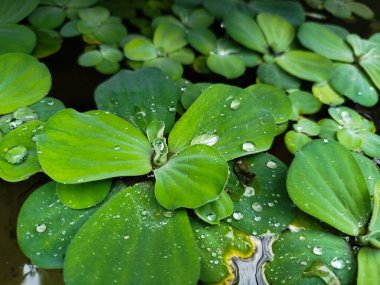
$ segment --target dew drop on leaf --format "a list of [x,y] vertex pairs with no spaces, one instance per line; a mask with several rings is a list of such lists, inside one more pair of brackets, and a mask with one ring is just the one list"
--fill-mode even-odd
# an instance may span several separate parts
[[313,249],[313,253],[317,255],[322,255],[323,252],[321,247],[314,247]]
[[45,232],[47,228],[46,224],[38,224],[36,227],[36,231],[39,233],[41,233]]
[[333,268],[337,269],[341,269],[345,266],[344,261],[336,257],[334,257],[331,261],[331,263],[330,263]]
[[215,221],[216,219],[216,214],[214,213],[209,213],[207,216],[207,220],[211,222]]
[[235,99],[231,101],[230,105],[230,109],[235,110],[239,109],[241,102],[237,99]]
[[256,212],[261,212],[263,209],[261,204],[257,202],[254,202],[252,205],[252,209]]
[[251,197],[255,195],[255,189],[253,187],[247,186],[246,185],[245,190],[243,195],[246,197]]
[[269,160],[266,165],[268,168],[273,169],[277,168],[277,166],[276,162]]
[[173,212],[171,211],[165,211],[164,214],[165,217],[169,218],[173,217]]
[[18,165],[23,163],[26,160],[28,153],[27,149],[23,146],[21,145],[19,146],[15,146],[6,151],[4,157],[7,161],[9,163],[14,165]]
[[242,149],[244,151],[249,152],[253,152],[255,149],[255,145],[251,142],[245,142],[244,144],[243,142]]
[[191,144],[191,145],[198,144],[203,144],[211,146],[217,143],[219,139],[219,136],[216,134],[202,134],[192,139]]
[[241,220],[243,218],[243,214],[239,212],[234,212],[233,214],[233,218],[236,220]]

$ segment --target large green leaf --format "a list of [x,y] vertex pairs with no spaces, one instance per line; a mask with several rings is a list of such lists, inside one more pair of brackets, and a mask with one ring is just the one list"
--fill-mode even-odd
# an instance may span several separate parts
[[33,122],[26,123],[14,130],[10,132],[0,140],[0,178],[12,182],[22,181],[41,170],[40,164],[38,160],[36,143],[37,137],[41,132],[44,123],[40,121],[31,121]]
[[0,114],[4,114],[12,112],[18,108],[32,104],[41,99],[47,94],[51,86],[51,76],[47,67],[32,56],[20,53],[8,53],[6,54],[0,55],[0,99],[1,103],[0,108]]
[[62,183],[79,183],[120,176],[132,176],[145,174],[151,171],[151,161],[152,148],[146,137],[137,129],[126,121],[112,114],[102,111],[95,111],[85,114],[79,113],[72,109],[64,109],[49,119],[44,128],[42,135],[38,137],[38,146],[40,163],[45,173],[55,180]]
[[300,81],[282,69],[276,64],[270,64],[263,62],[265,63],[260,64],[257,70],[257,75],[260,81],[264,83],[284,89],[300,89]]
[[283,234],[273,243],[272,248],[274,259],[265,265],[265,275],[267,280],[273,285],[285,284],[290,285],[297,285],[301,284],[305,285],[344,284],[353,284],[355,277],[355,262],[353,254],[350,247],[343,239],[329,233],[313,230],[301,230],[297,232],[287,232]]
[[339,230],[349,235],[355,236],[362,232],[365,225],[368,219],[371,208],[369,194],[366,183],[359,167],[352,155],[346,148],[337,142],[325,139],[323,140],[315,140],[309,143],[296,153],[295,158],[292,162],[289,169],[286,183],[289,195],[295,204],[303,211],[329,224]]
[[282,17],[266,13],[260,13],[257,17],[257,22],[263,32],[264,35],[268,44],[275,53],[279,53],[284,52],[288,49],[289,46],[292,42],[295,36],[295,31],[293,26],[286,20]]
[[186,148],[171,157],[166,164],[159,168],[154,170],[156,180],[155,191],[156,197],[159,203],[166,208],[171,209],[175,209],[180,207],[193,208],[197,208],[211,201],[216,200],[224,188],[228,177],[228,165],[222,156],[213,148],[206,145],[198,144]]
[[328,28],[320,24],[312,22],[306,22],[301,25],[299,29],[297,34],[298,38],[303,45],[309,49],[323,56],[333,60],[345,62],[353,62],[354,58],[353,54],[349,46],[336,34]]
[[371,49],[368,53],[361,57],[360,61],[359,62],[360,65],[366,72],[372,80],[372,81],[377,88],[380,89],[380,44],[375,48]]
[[123,70],[118,73],[103,83],[99,85],[95,91],[95,100],[98,108],[115,114],[127,120],[144,132],[151,121],[163,121],[165,124],[165,131],[169,132],[173,126],[176,112],[176,107],[179,96],[179,93],[173,81],[167,78],[165,74],[156,68],[142,68],[135,71]]
[[357,285],[380,284],[380,250],[374,249],[364,247],[360,249],[358,256],[358,266]]
[[55,29],[62,25],[66,18],[66,15],[65,10],[59,7],[51,6],[40,6],[31,13],[28,18],[29,22],[34,26],[38,28],[45,29]]
[[333,69],[333,73],[329,81],[329,83],[335,91],[349,98],[353,101],[362,105],[368,107],[375,105],[378,101],[378,96],[377,92],[363,72],[353,65],[347,64],[339,64]]
[[237,11],[230,11],[224,18],[224,25],[229,36],[237,42],[250,49],[257,51],[261,53],[267,53],[267,44],[263,34],[255,20],[248,15],[244,13]]
[[379,167],[375,164],[376,163],[364,155],[357,153],[353,152],[353,155],[361,170],[363,174],[367,184],[367,188],[371,196],[373,195],[375,187],[375,185],[379,180],[380,182],[380,171]]
[[255,235],[262,235],[268,232],[274,233],[278,233],[285,229],[295,217],[295,209],[286,191],[285,185],[287,169],[286,165],[270,154],[263,153],[243,158],[234,167],[244,169],[246,175],[254,176],[253,180],[242,187],[245,191],[239,201],[234,201],[234,213],[227,222],[239,229],[247,233]]
[[208,203],[200,207],[195,209],[195,212],[199,218],[206,222],[210,224],[219,224],[221,220],[231,215],[233,211],[233,203],[229,195],[226,191],[222,191],[218,198],[214,201]]
[[163,23],[158,26],[154,33],[153,42],[154,46],[158,49],[163,49],[167,53],[171,53],[180,49],[184,47],[187,43],[184,29],[176,25]]
[[27,199],[24,203],[20,211],[17,223],[17,236],[20,248],[27,257],[31,259],[32,263],[43,268],[62,268],[67,248],[76,233],[87,220],[97,209],[93,208],[85,210],[73,210],[63,205],[60,201],[56,193],[56,183],[52,181],[36,189]]
[[252,253],[255,246],[249,236],[223,222],[219,225],[209,226],[195,219],[191,219],[191,223],[195,238],[199,248],[201,257],[201,269],[200,280],[208,284],[210,283],[215,284],[228,284],[237,277],[232,267],[232,258],[235,257],[248,258]]
[[222,155],[227,161],[238,157],[269,149],[274,137],[275,125],[273,116],[269,113],[259,107],[255,107],[255,98],[240,88],[221,84],[215,84],[209,88],[194,102],[183,116],[178,121],[169,136],[169,147],[172,152],[177,152],[189,145],[194,144],[201,143],[214,146]]
[[290,117],[292,110],[291,101],[286,95],[284,91],[278,88],[268,85],[260,84],[248,86],[245,90],[250,94],[255,105],[272,113],[276,124],[282,123],[287,121]]
[[229,54],[216,54],[212,53],[207,59],[207,65],[210,70],[227,78],[228,79],[233,79],[238,77],[244,74],[245,70],[245,65],[241,58],[237,55]]
[[38,5],[40,1],[41,0],[27,0],[29,1],[21,0],[3,0],[1,1],[0,2],[0,24],[7,23],[16,23],[23,19],[31,13]]
[[0,49],[0,54],[15,52],[30,54],[34,48],[36,44],[36,36],[32,30],[27,27],[22,25],[10,24],[0,24],[0,40],[1,44]]
[[65,260],[64,269],[64,277],[66,284],[85,284],[102,285],[111,282],[117,284],[136,284],[140,285],[157,284],[175,285],[180,284],[196,284],[199,277],[200,265],[197,247],[187,215],[184,210],[168,212],[158,204],[153,194],[153,187],[149,184],[140,184],[124,189],[113,197],[98,210],[79,231],[69,246]]
[[307,51],[296,50],[292,50],[281,55],[275,58],[276,63],[283,69],[298,78],[303,79],[308,81],[319,82],[328,80],[330,78],[332,70],[332,65],[331,61],[324,57]]

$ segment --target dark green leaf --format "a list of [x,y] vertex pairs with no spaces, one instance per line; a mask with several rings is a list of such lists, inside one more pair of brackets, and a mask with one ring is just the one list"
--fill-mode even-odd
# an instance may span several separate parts
[[260,64],[257,70],[257,76],[263,83],[278,87],[284,89],[296,89],[300,88],[300,81],[282,69],[276,64],[270,64],[263,62],[265,63]]
[[368,6],[362,3],[351,1],[353,2],[348,2],[349,7],[351,8],[352,12],[353,13],[367,20],[370,20],[374,18],[375,14]]
[[59,100],[55,98],[49,97],[45,97],[45,98],[36,103],[33,104],[29,106],[28,107],[32,109],[37,115],[39,120],[44,121],[46,121],[52,116],[59,111],[65,108],[64,104]]
[[17,23],[29,15],[38,5],[40,1],[41,0],[27,0],[29,1],[21,0],[4,0],[0,1],[0,24],[9,23]]
[[41,29],[53,29],[57,28],[62,25],[65,20],[66,16],[65,10],[59,7],[49,6],[40,6],[32,12],[28,17],[28,21],[34,26]]
[[30,54],[34,48],[36,44],[36,36],[33,31],[25,26],[21,25],[11,24],[0,24],[0,43],[1,41],[0,50],[0,54],[15,52]]
[[324,5],[325,9],[335,16],[339,18],[347,19],[348,18],[351,16],[351,8],[347,5],[346,1],[342,0],[326,0],[324,3]]
[[219,224],[221,220],[231,215],[233,211],[233,203],[229,195],[225,191],[224,190],[216,200],[208,203],[200,207],[195,209],[195,212],[199,218],[210,224]]
[[62,39],[60,35],[57,31],[53,30],[45,29],[36,29],[34,30],[37,36],[37,44],[34,50],[33,51],[33,56],[40,58],[46,57],[55,53],[60,50],[62,42]]
[[215,48],[217,43],[217,39],[213,32],[210,30],[205,28],[203,29],[197,28],[199,29],[193,29],[189,30],[186,36],[189,43],[193,48],[199,52],[204,55],[209,55],[210,52]]

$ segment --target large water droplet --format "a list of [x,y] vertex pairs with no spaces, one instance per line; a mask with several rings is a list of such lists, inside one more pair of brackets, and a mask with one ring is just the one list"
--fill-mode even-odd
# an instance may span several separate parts
[[27,149],[23,146],[19,145],[21,146],[17,146],[13,147],[6,151],[6,152],[4,156],[8,163],[12,164],[17,165],[21,164],[26,160],[28,153]]
[[254,188],[249,186],[245,186],[245,190],[243,195],[246,197],[251,197],[255,195],[255,190]]
[[251,142],[245,142],[244,144],[243,142],[242,149],[244,151],[249,152],[253,152],[255,149],[255,145]]
[[40,224],[36,226],[36,231],[40,233],[41,233],[45,232],[47,228],[46,224]]
[[352,121],[352,119],[350,115],[347,111],[343,111],[342,113],[341,111],[341,116],[344,123],[346,124],[350,124]]
[[231,101],[230,105],[230,109],[235,110],[239,109],[241,102],[237,99],[235,99]]
[[239,212],[235,212],[233,213],[233,217],[235,220],[239,220],[243,219],[243,214]]
[[277,168],[277,166],[276,162],[269,160],[266,165],[268,168],[273,169]]
[[216,214],[214,213],[209,213],[207,216],[207,220],[211,222],[215,221],[216,219]]
[[334,257],[331,261],[331,263],[330,263],[333,268],[338,269],[342,269],[345,265],[343,260],[338,258],[339,257]]
[[323,251],[321,247],[314,247],[313,249],[313,253],[317,255],[322,255]]
[[256,212],[261,212],[263,209],[261,204],[257,202],[254,202],[252,205],[252,209]]
[[121,149],[122,148],[118,145],[114,147],[114,151],[115,149],[117,151]]
[[171,211],[165,211],[164,214],[165,217],[169,218],[173,217],[173,212]]
[[216,134],[211,134],[207,133],[198,136],[192,139],[191,144],[191,145],[198,144],[203,144],[211,146],[217,143],[219,139],[219,136]]

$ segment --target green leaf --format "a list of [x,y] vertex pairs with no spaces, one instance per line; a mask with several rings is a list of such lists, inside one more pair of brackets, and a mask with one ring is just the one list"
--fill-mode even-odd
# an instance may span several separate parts
[[[373,197],[372,195],[373,201],[373,210],[368,229],[370,233],[369,234],[370,237],[372,233],[376,235],[377,241],[376,247],[379,248],[377,244],[378,244],[378,233],[380,229],[380,184],[379,175],[379,171],[377,168],[377,180],[375,180],[374,187],[373,189],[369,189],[370,193],[372,190]],[[370,242],[371,244],[371,239]]]
[[217,39],[214,33],[210,30],[206,28],[200,29],[202,28],[197,28],[199,29],[193,29],[189,30],[187,34],[186,33],[187,40],[189,43],[191,47],[192,47],[199,52],[204,55],[209,55],[210,52],[215,49],[215,48],[217,44]]
[[40,0],[32,0],[28,1],[22,0],[2,0],[0,3],[0,24],[9,23],[17,23],[29,15],[39,4]]
[[156,176],[155,194],[159,203],[166,208],[172,210],[180,207],[193,208],[197,208],[209,202],[216,200],[224,188],[228,177],[228,165],[221,155],[213,148],[206,145],[199,144],[187,147],[170,158],[166,164],[159,168],[154,170],[155,178]]
[[260,13],[257,17],[257,22],[261,29],[265,37],[268,44],[275,53],[281,53],[287,51],[295,36],[295,32],[294,28],[288,21],[283,18],[279,16],[273,15],[266,13]]
[[29,106],[28,107],[34,111],[37,115],[39,120],[46,122],[44,121],[46,121],[52,116],[59,111],[65,108],[64,104],[59,100],[55,98],[49,97],[45,97],[45,98]]
[[314,140],[306,145],[296,153],[289,169],[286,183],[289,195],[295,204],[303,211],[323,221],[337,229],[349,235],[356,236],[361,232],[368,219],[371,208],[369,195],[365,181],[360,169],[350,152],[343,146],[337,142],[325,140]]
[[373,42],[380,45],[380,32],[378,32],[373,34],[372,34],[369,39],[369,41]]
[[303,91],[297,90],[298,91],[291,92],[288,96],[291,102],[292,106],[292,114],[291,119],[293,120],[297,120],[299,116],[299,115],[308,114],[313,114],[317,113],[320,109],[321,108],[321,104],[319,100],[314,97],[311,93]]
[[36,44],[36,36],[32,30],[27,27],[22,25],[10,24],[0,24],[0,43],[1,41],[0,50],[0,54],[15,52],[30,54],[34,48]]
[[320,126],[320,132],[319,136],[322,138],[327,139],[332,139],[336,140],[336,134],[340,127],[334,120],[328,119],[325,118],[318,121],[318,125]]
[[187,43],[184,30],[176,25],[163,23],[158,26],[154,32],[153,41],[154,46],[158,49],[162,48],[166,53],[171,53],[185,47]]
[[113,62],[103,59],[102,61],[95,66],[95,68],[98,72],[106,75],[110,75],[115,73],[119,71],[120,69],[120,64],[117,62]]
[[65,20],[66,16],[65,10],[59,7],[49,6],[40,6],[32,12],[28,17],[28,21],[34,26],[41,29],[55,29],[61,26]]
[[75,37],[80,35],[80,32],[79,32],[77,27],[79,20],[77,19],[66,22],[60,29],[60,34],[64,37]]
[[291,130],[285,134],[284,141],[287,148],[292,154],[294,154],[298,151],[306,144],[312,140],[309,136],[303,133],[298,132]]
[[91,67],[96,65],[103,61],[103,57],[100,51],[98,50],[89,50],[91,51],[87,51],[80,55],[80,56],[78,59],[78,64],[84,67]]
[[55,180],[62,183],[80,183],[120,176],[132,176],[145,174],[150,172],[152,167],[150,161],[152,152],[152,148],[148,140],[141,132],[126,121],[112,114],[101,111],[94,111],[83,114],[71,109],[64,109],[49,119],[45,126],[42,134],[38,139],[39,160],[45,173]]
[[157,57],[157,53],[156,49],[153,44],[150,40],[143,37],[136,37],[128,42],[124,47],[124,53],[127,58],[131,60],[140,61],[144,61],[156,58]]
[[0,110],[0,114],[4,114],[12,112],[21,107],[29,105],[43,98],[48,92],[51,86],[51,76],[47,67],[36,59],[34,57],[20,53],[9,53],[0,55],[0,99],[1,103]]
[[238,55],[225,54],[211,54],[207,60],[207,65],[210,70],[229,79],[236,78],[244,74],[245,70],[245,64]]
[[297,123],[293,125],[294,130],[295,130],[298,132],[306,134],[310,136],[317,136],[319,133],[320,129],[318,124],[311,120],[306,118],[300,118],[297,122]]
[[303,285],[322,284],[353,284],[355,277],[355,260],[350,247],[343,239],[332,234],[314,230],[302,230],[297,232],[287,232],[283,234],[273,243],[272,248],[274,259],[265,265],[265,275],[270,284],[279,285],[283,279],[285,284],[292,285],[305,284]]
[[369,20],[373,19],[375,15],[373,11],[366,5],[362,3],[351,1],[353,2],[348,2],[347,4],[351,9],[352,13],[353,13],[367,20]]
[[197,83],[193,84],[187,84],[183,87],[181,88],[182,94],[181,98],[181,102],[184,108],[187,109],[191,106],[198,97],[208,88],[213,85],[210,83]]
[[376,249],[366,248],[368,247],[364,247],[359,250],[358,257],[358,268],[357,281],[357,285],[378,284],[380,283],[380,270],[379,272],[380,264],[380,251]]
[[197,247],[186,212],[182,210],[169,213],[158,204],[154,198],[152,186],[148,184],[139,184],[125,189],[113,197],[98,210],[79,231],[69,246],[65,260],[64,269],[64,279],[67,284],[87,284],[100,285],[107,284],[111,280],[116,283],[135,284],[166,284],[170,285],[185,284],[195,284],[199,278],[200,266]]
[[36,33],[37,37],[37,44],[34,50],[33,51],[33,56],[40,58],[46,57],[55,53],[59,51],[61,47],[63,41],[60,35],[57,31],[48,29],[35,29],[34,32]]
[[371,198],[374,193],[376,184],[380,179],[380,170],[376,164],[375,162],[368,158],[364,155],[354,152],[353,151],[353,155],[362,172],[365,179],[366,180],[367,188],[371,196]]
[[344,97],[334,91],[328,81],[324,81],[319,83],[314,83],[312,87],[312,92],[315,97],[322,103],[327,105],[334,106],[339,105],[344,103],[345,101]]
[[323,56],[333,60],[345,62],[353,62],[354,58],[353,54],[350,48],[344,41],[344,40],[328,28],[320,24],[312,22],[306,22],[301,25],[299,29],[297,34],[298,38],[302,44],[309,49]]
[[229,36],[237,42],[246,47],[255,51],[262,53],[267,53],[267,43],[261,30],[259,26],[253,18],[246,14],[235,10],[236,11],[230,11],[224,18],[224,25],[227,32]]
[[221,18],[227,15],[233,11],[237,11],[239,7],[240,1],[234,0],[206,0],[208,1],[203,1],[203,6],[213,15],[219,18]]
[[67,248],[76,233],[87,220],[97,209],[93,208],[85,210],[73,210],[63,205],[60,201],[56,193],[56,183],[52,181],[41,186],[30,195],[24,203],[19,214],[17,224],[17,236],[19,245],[23,253],[36,265],[43,268],[62,268]]
[[33,122],[26,123],[4,136],[0,141],[0,177],[6,181],[15,182],[25,180],[42,169],[38,160],[36,143],[37,135],[39,135],[43,126],[43,122],[39,121],[31,121]]
[[78,14],[81,20],[85,21],[83,22],[93,23],[97,25],[101,24],[105,22],[109,19],[110,15],[110,11],[105,8],[100,6],[96,6],[96,7],[87,8],[79,10]]
[[285,184],[287,169],[286,165],[270,154],[262,153],[240,159],[235,167],[240,168],[244,167],[246,174],[254,175],[254,179],[244,186],[244,193],[239,201],[234,201],[234,212],[231,218],[226,221],[231,225],[247,233],[255,235],[263,235],[268,232],[273,233],[279,233],[288,226],[295,216],[295,210],[291,201],[286,192]]
[[206,222],[210,224],[219,224],[221,220],[231,215],[233,211],[233,203],[229,195],[224,191],[222,191],[218,198],[214,201],[208,203],[200,207],[195,209],[195,212],[199,218]]
[[164,134],[165,126],[164,122],[160,121],[152,121],[148,126],[146,132],[148,140],[152,143],[153,143],[155,139],[160,138],[164,138]]
[[62,184],[58,183],[56,188],[58,197],[63,204],[68,207],[74,209],[82,209],[89,208],[95,205],[104,200],[110,190],[112,181],[111,179],[103,180],[77,184]]
[[342,0],[327,0],[324,2],[324,6],[326,10],[335,16],[339,18],[347,19],[348,18],[351,16],[351,8],[347,5],[346,1]]
[[351,46],[356,56],[359,57],[359,63],[362,58],[361,57],[365,58],[367,53],[372,56],[373,53],[376,53],[376,49],[379,48],[377,44],[369,40],[364,40],[359,36],[356,34],[351,34],[347,35],[346,40]]
[[191,223],[196,241],[198,245],[201,257],[201,271],[199,279],[207,284],[211,283],[214,284],[226,284],[235,278],[236,273],[232,265],[232,258],[237,257],[245,258],[250,257],[254,249],[254,245],[249,236],[223,222],[218,225],[207,225],[195,219],[191,219]]
[[98,108],[112,113],[124,118],[144,132],[145,132],[150,122],[155,121],[163,121],[165,125],[165,131],[169,132],[174,124],[176,109],[179,93],[173,81],[166,77],[162,71],[154,68],[142,68],[135,71],[123,70],[98,86],[95,92],[95,100]]
[[339,142],[347,148],[351,150],[355,150],[359,149],[362,144],[362,140],[361,137],[352,130],[343,128],[338,130],[336,135]]
[[380,136],[376,134],[368,132],[360,132],[359,135],[362,139],[362,143],[361,148],[364,153],[371,157],[378,158],[380,158]]
[[185,47],[186,48],[183,48],[170,54],[169,55],[168,57],[173,60],[179,63],[183,64],[188,65],[192,64],[195,58],[195,56],[193,50]]
[[183,68],[181,64],[169,58],[157,58],[144,62],[143,66],[146,67],[155,67],[159,69],[169,76],[172,80],[177,80],[181,78],[183,73]]
[[377,92],[365,75],[356,66],[348,64],[339,64],[333,69],[333,73],[329,81],[329,83],[334,90],[343,95],[347,97],[353,101],[363,106],[370,107],[375,105],[378,101],[378,96]]
[[260,55],[255,52],[248,49],[244,48],[237,54],[244,63],[245,66],[248,67],[255,67],[259,65],[262,61]]
[[274,137],[275,125],[273,116],[269,113],[259,107],[255,107],[255,100],[249,93],[237,87],[220,84],[216,84],[205,90],[202,94],[190,107],[187,111],[177,122],[169,136],[168,142],[170,150],[175,153],[192,144],[200,143],[214,146],[222,155],[226,160],[230,160],[242,156],[262,151],[269,149]]
[[377,45],[376,48],[371,49],[367,54],[363,55],[360,59],[359,64],[366,72],[371,79],[375,86],[379,89],[380,89],[380,74],[379,76],[380,70],[380,45]]
[[278,87],[284,89],[296,89],[300,88],[300,84],[301,84],[299,80],[283,70],[276,64],[270,64],[263,62],[265,63],[260,64],[257,70],[257,76],[263,83]]
[[344,27],[332,24],[324,24],[323,26],[329,29],[337,35],[342,39],[345,40],[348,35],[349,35],[349,31],[345,28]]
[[116,44],[120,42],[127,34],[127,30],[125,26],[123,24],[120,18],[114,17],[110,17],[104,24],[100,26],[94,31],[94,35],[101,43],[108,44]]
[[275,62],[283,69],[298,78],[303,79],[308,81],[319,82],[325,81],[329,79],[331,75],[332,67],[331,61],[326,58],[311,52],[298,50],[292,50],[281,55],[275,58]]
[[204,9],[196,9],[190,14],[185,23],[187,27],[191,28],[192,29],[209,27],[214,21],[214,17]]
[[261,84],[257,84],[249,86],[245,89],[250,95],[255,105],[259,107],[272,113],[276,124],[282,123],[287,121],[290,117],[292,109],[291,102],[283,90],[269,85]]
[[123,53],[116,47],[109,45],[100,45],[99,48],[103,58],[107,61],[115,63],[115,62],[119,62],[123,60]]

